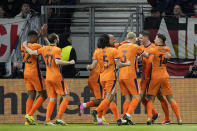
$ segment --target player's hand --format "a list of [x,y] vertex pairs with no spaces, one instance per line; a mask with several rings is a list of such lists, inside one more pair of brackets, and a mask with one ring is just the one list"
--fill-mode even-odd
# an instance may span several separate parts
[[76,61],[72,60],[71,59],[70,64],[75,64],[75,62]]
[[27,41],[24,41],[23,44],[24,47],[27,47]]
[[87,70],[91,70],[90,67],[90,65],[87,65],[86,68]]
[[126,63],[128,66],[132,64],[131,63],[127,58],[127,62]]

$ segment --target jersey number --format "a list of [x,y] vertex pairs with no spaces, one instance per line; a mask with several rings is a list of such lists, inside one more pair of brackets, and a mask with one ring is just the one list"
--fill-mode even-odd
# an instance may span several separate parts
[[166,64],[167,63],[167,59],[166,58],[162,59],[163,57],[163,55],[161,55],[159,56],[160,60],[160,67],[162,64]]
[[124,50],[122,51],[123,55],[122,54],[123,60],[121,62],[125,63],[126,61],[126,56],[127,50]]
[[46,62],[47,66],[51,66],[53,58],[53,55],[46,55],[45,57],[47,60],[47,64]]
[[105,55],[103,56],[104,68],[108,68],[109,66],[109,61],[107,60],[107,56]]
[[[25,51],[21,51],[23,55],[21,56],[24,58],[24,62],[27,63],[33,63],[29,60],[31,55],[30,55]],[[24,56],[27,55],[27,57]]]

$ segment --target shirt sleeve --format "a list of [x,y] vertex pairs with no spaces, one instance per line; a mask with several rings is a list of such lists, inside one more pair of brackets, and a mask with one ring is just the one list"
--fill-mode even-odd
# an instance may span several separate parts
[[35,44],[35,48],[34,46],[35,50],[37,50],[43,46],[39,44]]
[[42,55],[44,50],[43,47],[41,49],[40,47],[37,51],[38,55]]
[[61,59],[61,50],[62,49],[58,48],[55,53],[55,59]]
[[143,48],[139,46],[137,46],[137,54],[140,55],[144,52]]
[[92,60],[98,60],[98,56],[97,58],[98,54],[97,56],[98,52],[97,54],[98,51],[96,49],[93,55]]

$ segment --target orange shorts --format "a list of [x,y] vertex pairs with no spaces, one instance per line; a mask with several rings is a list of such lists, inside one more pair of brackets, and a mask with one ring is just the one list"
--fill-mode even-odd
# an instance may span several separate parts
[[140,88],[138,86],[137,79],[120,79],[119,81],[121,92],[121,93],[123,96],[128,95],[135,95],[140,94]]
[[69,93],[68,87],[66,83],[63,81],[58,82],[56,81],[48,81],[50,80],[46,81],[46,88],[48,96],[49,97],[57,97],[57,94],[64,96],[64,95],[68,95]]
[[173,94],[172,93],[172,90],[170,86],[169,79],[170,78],[158,78],[156,79],[152,79],[151,78],[150,83],[147,89],[147,94],[150,95],[156,96],[158,94],[159,90],[161,90],[161,94],[164,96]]
[[93,96],[97,99],[100,99],[105,96],[103,95],[104,93],[104,91],[101,85],[99,79],[98,81],[94,81],[88,80],[88,86],[93,94],[95,95]]
[[41,76],[39,77],[25,78],[24,77],[25,84],[27,91],[31,91],[34,90],[38,92],[44,90],[45,90],[45,82],[43,77]]
[[101,81],[101,86],[102,86],[104,90],[104,94],[107,93],[109,93],[113,95],[115,94],[116,86],[115,88],[116,84],[116,80],[110,80],[106,81]]

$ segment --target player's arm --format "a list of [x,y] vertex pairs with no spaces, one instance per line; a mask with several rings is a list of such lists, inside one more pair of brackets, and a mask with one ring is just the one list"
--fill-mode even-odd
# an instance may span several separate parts
[[154,55],[153,54],[149,54],[149,55],[146,66],[145,73],[145,78],[146,80],[149,76],[151,70],[151,66],[154,58]]
[[25,41],[24,43],[23,41],[23,46],[30,55],[38,55],[38,54],[37,50],[33,50],[28,47],[27,45],[27,41]]
[[93,70],[96,66],[98,62],[97,60],[93,60],[92,63],[93,64],[87,65],[86,69],[89,70]]
[[164,58],[169,59],[171,58],[171,54],[169,53],[168,53],[164,55]]
[[48,26],[49,25],[45,24],[41,27],[41,29],[40,33],[46,45],[50,45],[50,43],[47,37],[47,30]]
[[130,66],[130,61],[128,59],[127,62],[123,63],[119,60],[121,59],[115,59],[115,65],[116,63],[117,67],[122,68],[120,67]]
[[148,53],[144,51],[143,51],[140,56],[143,56],[147,58],[149,57],[149,53]]
[[75,64],[75,61],[73,60],[68,61],[64,61],[59,58],[56,58],[55,61],[56,64],[59,65],[64,65],[62,66],[66,65],[70,65]]

